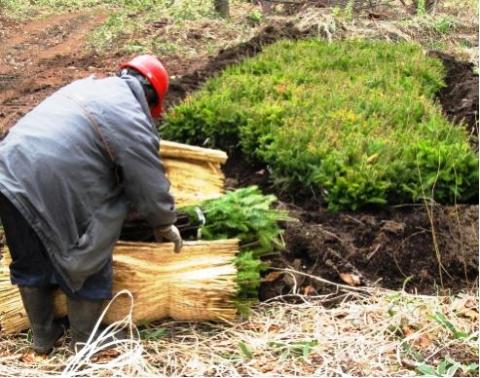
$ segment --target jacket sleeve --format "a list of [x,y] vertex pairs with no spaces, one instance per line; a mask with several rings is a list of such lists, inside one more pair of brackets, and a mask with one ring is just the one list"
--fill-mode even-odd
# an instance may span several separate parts
[[[159,138],[153,133],[140,126],[135,133],[129,134],[133,137],[123,140],[124,145],[119,148],[117,155],[117,164],[121,170],[125,194],[130,202],[132,207],[136,209],[142,218],[149,222],[152,227],[158,227],[172,225],[176,220],[176,215],[174,201],[173,197],[169,193],[170,184],[167,178],[159,156]],[[127,127],[134,127],[139,125],[130,125]]]

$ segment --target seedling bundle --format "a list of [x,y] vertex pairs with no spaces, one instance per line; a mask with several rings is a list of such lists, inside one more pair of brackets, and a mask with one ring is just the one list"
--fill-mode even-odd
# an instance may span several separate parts
[[198,203],[205,200],[219,197],[223,193],[224,181],[224,177],[221,170],[221,165],[225,163],[227,159],[227,154],[223,151],[197,147],[168,141],[161,141],[161,152],[163,165],[167,176],[172,185],[171,192],[175,199],[177,207],[180,207]]
[[[133,295],[135,303],[133,318],[139,324],[167,317],[182,320],[233,320],[238,313],[248,310],[249,306],[257,297],[257,290],[260,283],[260,272],[263,266],[260,260],[261,255],[279,248],[281,243],[278,221],[287,219],[287,214],[271,209],[275,196],[263,196],[255,186],[222,195],[223,179],[220,166],[226,159],[226,153],[167,142],[162,142],[161,149],[162,160],[172,184],[172,190],[180,202],[179,211],[193,223],[201,224],[196,235],[190,237],[181,253],[175,255],[171,243],[118,242],[113,255],[114,281],[113,293],[127,288]],[[9,259],[7,250],[0,264],[0,328],[3,333],[16,333],[28,327],[28,320],[24,311],[18,289],[10,284],[8,267]],[[106,323],[121,319],[129,312],[130,301],[121,297],[112,306],[105,319]],[[58,315],[66,315],[65,296],[59,290],[56,294],[56,310]],[[198,171],[198,175],[182,175],[183,171],[192,172]],[[197,217],[203,218],[199,223]]]
[[[181,254],[173,254],[171,245],[166,243],[133,243],[119,242],[115,248],[113,261],[114,275],[113,291],[118,292],[126,288],[132,293],[134,300],[133,319],[138,324],[146,323],[162,318],[169,317],[180,320],[232,320],[236,314],[236,308],[233,302],[236,291],[235,281],[237,272],[234,262],[238,249],[238,240],[224,240],[209,242],[187,242]],[[17,287],[10,285],[8,269],[2,269],[0,275],[0,295],[1,313],[0,324],[3,334],[15,333],[28,328],[28,321]],[[121,296],[112,305],[105,319],[107,323],[123,319],[130,311],[130,300],[126,297]],[[59,290],[55,293],[56,311],[57,315],[62,316],[66,315],[66,302],[64,294]]]

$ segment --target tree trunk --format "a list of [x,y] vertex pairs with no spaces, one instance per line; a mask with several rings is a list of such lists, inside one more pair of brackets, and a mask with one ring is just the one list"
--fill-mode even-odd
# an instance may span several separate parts
[[215,10],[220,16],[224,18],[228,18],[230,16],[229,7],[229,0],[214,0],[214,4]]

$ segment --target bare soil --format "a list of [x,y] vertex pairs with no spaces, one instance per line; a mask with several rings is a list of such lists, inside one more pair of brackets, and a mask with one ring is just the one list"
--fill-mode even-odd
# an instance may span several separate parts
[[456,60],[454,57],[436,51],[429,53],[433,56],[440,58],[443,62],[447,73],[446,78],[446,87],[439,92],[438,97],[446,115],[449,119],[456,123],[465,123],[471,136],[472,142],[478,149],[478,135],[479,105],[479,75],[475,73],[473,64]]
[[[431,293],[443,288],[456,292],[471,287],[478,277],[478,205],[462,205],[455,207],[434,206],[431,210],[422,205],[389,208],[379,211],[329,213],[308,192],[293,196],[287,193],[280,193],[270,186],[267,168],[263,165],[247,162],[238,151],[228,151],[231,156],[225,168],[228,186],[233,187],[257,184],[267,192],[274,192],[280,199],[279,206],[287,208],[300,222],[285,224],[286,251],[270,259],[272,267],[290,267],[307,274],[318,275],[336,282],[397,288],[405,286],[408,290]],[[83,45],[88,32],[101,23],[105,15],[92,12],[73,12],[31,22],[16,22],[0,18],[0,135],[5,133],[19,118],[56,89],[74,80],[91,74],[104,75],[113,72],[122,57],[106,53],[100,57],[88,52]],[[265,46],[283,38],[296,39],[308,37],[309,32],[300,32],[291,24],[271,24],[250,41],[222,51],[210,60],[184,61],[179,57],[165,58],[168,69],[177,76],[172,82],[168,102],[170,107],[199,87],[203,82],[229,65],[256,54]],[[478,116],[478,76],[473,74],[471,65],[440,54],[447,68],[447,87],[439,93],[439,99],[447,116],[462,127],[468,126],[473,132],[472,143],[477,146]],[[321,293],[329,290],[316,281],[297,274],[271,274],[267,271],[261,289],[262,300],[294,290],[303,294]]]
[[[446,291],[457,292],[474,287],[478,274],[478,206],[464,205],[453,207],[436,206],[428,210],[423,205],[413,205],[372,212],[362,212],[333,214],[322,209],[315,211],[306,211],[300,208],[292,209],[291,214],[296,215],[300,222],[286,224],[285,237],[287,247],[286,252],[272,259],[272,267],[290,267],[313,276],[320,276],[331,281],[359,285],[378,286],[394,289],[404,288],[408,291],[429,294]],[[272,282],[268,275],[260,293],[263,299],[287,293],[295,286],[300,294],[323,294],[332,288],[300,274],[272,275]]]
[[98,70],[94,67],[97,62],[96,57],[85,53],[82,47],[85,38],[88,32],[104,20],[106,15],[83,12],[75,12],[57,15],[34,21],[22,22],[0,19],[1,38],[0,57],[0,134],[4,134],[18,119],[56,89],[76,79],[84,77]]

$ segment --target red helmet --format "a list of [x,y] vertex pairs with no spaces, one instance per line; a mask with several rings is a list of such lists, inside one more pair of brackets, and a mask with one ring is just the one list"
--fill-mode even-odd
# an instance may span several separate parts
[[169,82],[169,77],[167,71],[159,60],[155,56],[149,55],[142,55],[134,58],[128,62],[121,65],[121,68],[132,68],[139,72],[148,79],[156,93],[158,98],[158,103],[151,108],[151,115],[155,118],[159,117],[162,112],[164,98],[168,90]]

